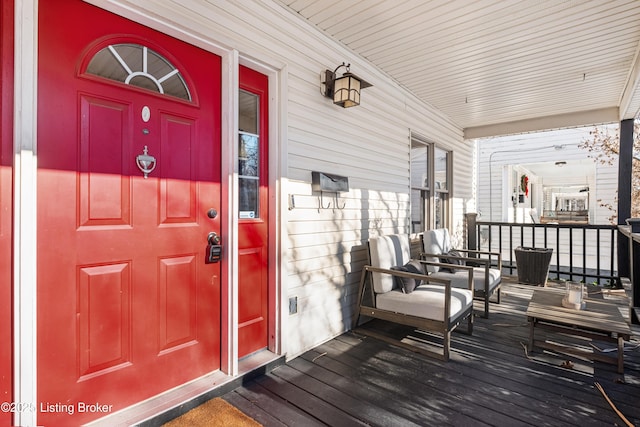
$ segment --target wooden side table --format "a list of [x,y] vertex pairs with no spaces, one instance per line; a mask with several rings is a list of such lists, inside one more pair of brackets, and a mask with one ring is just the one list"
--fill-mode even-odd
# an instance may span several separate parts
[[[582,310],[570,309],[562,306],[563,290],[548,288],[541,288],[534,291],[526,313],[530,327],[529,346],[529,351],[533,351],[535,346],[572,354],[583,356],[596,360],[617,365],[617,373],[624,373],[624,341],[630,339],[631,329],[621,314],[617,305],[603,300],[586,298],[586,307]],[[605,355],[580,349],[561,346],[543,341],[535,341],[535,328],[543,328],[547,330],[617,343],[617,359]]]

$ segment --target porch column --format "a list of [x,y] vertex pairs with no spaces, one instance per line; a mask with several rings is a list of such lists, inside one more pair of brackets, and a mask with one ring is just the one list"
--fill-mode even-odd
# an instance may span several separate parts
[[[626,225],[625,220],[631,217],[631,183],[632,169],[634,129],[634,119],[627,119],[620,122],[620,137],[618,167],[618,194],[617,215],[618,225]],[[617,245],[618,271],[618,275],[622,277],[630,277],[629,243],[627,238],[618,232]],[[634,301],[634,303],[640,303],[640,301]]]
[[476,231],[477,227],[476,223],[477,221],[477,213],[467,213],[465,214],[467,245],[467,249],[472,250],[478,250],[477,243],[477,235]]

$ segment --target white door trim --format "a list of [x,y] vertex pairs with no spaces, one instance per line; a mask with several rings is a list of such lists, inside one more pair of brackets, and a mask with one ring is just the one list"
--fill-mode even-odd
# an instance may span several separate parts
[[14,247],[13,283],[14,299],[14,400],[22,405],[29,405],[28,411],[19,411],[14,414],[13,425],[37,425],[37,283],[36,279],[37,261],[37,178],[37,69],[38,0],[16,0],[14,15],[15,30],[14,37],[14,187],[14,227],[13,231]]
[[237,154],[238,140],[238,115],[239,59],[238,52],[234,50],[222,58],[222,113],[221,160],[221,200],[227,202],[225,211],[221,220],[222,242],[225,253],[225,265],[223,277],[221,283],[222,318],[227,320],[223,321],[221,342],[222,350],[222,370],[228,374],[234,376],[238,374],[238,267],[238,220],[236,212],[238,212],[237,179],[235,160]]

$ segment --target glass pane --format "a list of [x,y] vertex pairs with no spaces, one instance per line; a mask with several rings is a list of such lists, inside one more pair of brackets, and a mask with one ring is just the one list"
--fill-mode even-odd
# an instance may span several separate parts
[[259,147],[257,135],[241,134],[239,136],[239,154],[238,159],[239,175],[244,176],[259,177]]
[[91,60],[86,71],[87,73],[103,77],[112,80],[123,82],[125,81],[129,74],[125,68],[118,62],[108,48],[104,48],[97,53]]
[[259,199],[258,195],[259,185],[258,187],[259,182],[257,179],[249,178],[239,178],[239,219],[250,219],[259,217]]
[[411,188],[429,188],[428,175],[428,148],[426,145],[413,142],[411,149]]
[[435,188],[435,190],[448,190],[447,175],[448,158],[449,154],[447,151],[440,149],[436,147],[434,151]]
[[254,94],[241,90],[239,93],[239,131],[254,134],[259,134],[258,123],[259,112],[258,109],[258,96]]
[[160,88],[156,85],[154,81],[143,75],[139,75],[130,79],[129,82],[130,85],[142,88],[156,92],[161,93]]
[[178,69],[172,65],[169,61],[156,52],[144,46],[135,44],[118,44],[107,46],[94,55],[87,68],[87,73],[172,96],[191,101],[191,96],[184,80]]
[[447,226],[446,198],[446,194],[439,193],[435,193],[434,197],[435,207],[435,222],[434,224],[435,228],[446,228]]
[[171,95],[183,99],[187,100],[191,100],[191,97],[187,87],[180,73],[177,73],[163,81],[162,86],[163,84],[165,94]]
[[252,93],[240,90],[239,95],[239,136],[238,159],[239,187],[239,219],[246,219],[258,218],[260,213],[259,199],[260,179],[260,157],[259,112],[259,96]]
[[411,231],[414,233],[419,233],[425,231],[424,221],[424,217],[423,213],[424,211],[425,201],[423,198],[424,191],[416,189],[411,189]]

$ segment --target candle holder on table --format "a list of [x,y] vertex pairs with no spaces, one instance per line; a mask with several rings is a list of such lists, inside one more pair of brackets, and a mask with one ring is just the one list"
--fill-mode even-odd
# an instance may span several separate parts
[[585,308],[586,304],[583,297],[584,290],[584,286],[582,283],[566,282],[566,289],[564,298],[562,300],[562,306],[566,308],[575,309],[580,310]]

